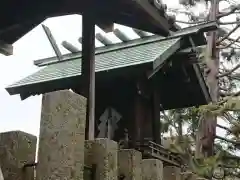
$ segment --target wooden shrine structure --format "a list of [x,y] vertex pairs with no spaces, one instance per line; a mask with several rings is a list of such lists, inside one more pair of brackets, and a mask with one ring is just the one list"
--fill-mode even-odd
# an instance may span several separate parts
[[[206,104],[211,100],[202,72],[198,64],[198,54],[194,47],[206,44],[206,41],[203,35],[205,31],[213,30],[217,27],[215,23],[207,23],[201,25],[190,27],[176,33],[167,39],[157,35],[146,36],[133,40],[116,44],[107,45],[103,47],[96,48],[95,52],[96,62],[96,107],[94,111],[96,124],[94,127],[95,137],[108,137],[118,142],[125,137],[124,129],[127,129],[131,145],[135,147],[143,145],[145,140],[153,142],[150,146],[157,146],[161,143],[160,136],[160,119],[159,114],[161,110],[177,108],[181,108]],[[11,95],[18,94],[24,99],[32,95],[43,94],[48,92],[66,89],[71,89],[75,92],[84,95],[86,86],[81,66],[83,57],[82,51],[78,53],[71,53],[63,56],[63,58],[60,62],[57,57],[48,58],[34,61],[34,64],[40,67],[46,66],[37,72],[5,88]]]
[[[49,17],[71,14],[82,14],[82,52],[66,55],[59,59],[55,57],[36,61],[36,65],[46,67],[35,73],[6,88],[11,95],[18,94],[24,99],[32,95],[40,94],[63,89],[71,89],[76,92],[87,97],[87,139],[92,139],[96,137],[107,136],[119,142],[123,137],[123,128],[128,129],[130,138],[134,147],[140,147],[145,139],[149,142],[153,142],[150,147],[159,147],[160,137],[159,111],[163,109],[180,108],[204,104],[211,100],[199,65],[194,63],[198,60],[196,46],[207,44],[202,33],[217,28],[216,23],[211,22],[182,30],[174,23],[174,19],[166,15],[166,6],[159,1],[155,0],[104,0],[100,1],[94,0],[69,0],[49,1],[5,0],[0,6],[0,53],[10,56],[13,52],[12,44],[36,26]],[[95,49],[95,24],[107,32],[113,31],[113,22],[153,33],[157,35],[117,44]],[[50,36],[49,30],[44,26],[45,31]],[[190,47],[190,51],[181,51]],[[159,36],[169,36],[165,38]],[[107,135],[105,133],[107,128]]]
[[[74,0],[69,0],[51,1],[44,0],[40,1],[16,0],[10,0],[2,2],[0,9],[1,20],[0,29],[0,53],[7,55],[11,55],[13,52],[12,44],[44,20],[49,17],[71,14],[82,14],[82,60],[81,71],[83,79],[83,83],[85,88],[83,93],[88,100],[87,110],[88,114],[87,122],[89,123],[88,138],[94,140],[95,114],[95,59],[94,55],[95,33],[95,25],[97,25],[107,32],[113,30],[113,22],[151,32],[163,36],[169,36],[172,31],[176,31],[180,28],[175,24],[173,19],[166,15],[166,5],[162,4],[161,1],[153,0],[104,0],[100,1],[96,0],[90,0],[86,1],[82,0],[78,1]],[[47,32],[47,28],[45,28],[45,32]]]

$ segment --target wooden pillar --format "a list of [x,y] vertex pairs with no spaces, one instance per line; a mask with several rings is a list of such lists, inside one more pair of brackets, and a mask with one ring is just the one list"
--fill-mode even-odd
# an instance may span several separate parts
[[152,121],[153,137],[153,141],[158,144],[161,144],[161,140],[160,133],[161,129],[159,128],[161,128],[160,119],[160,106],[159,95],[159,91],[156,89],[154,89],[152,96]]
[[87,139],[93,140],[95,136],[95,27],[94,16],[87,10],[83,13],[82,18],[82,75],[84,79],[85,90],[85,94],[87,99],[87,106],[86,131]]
[[142,136],[143,132],[142,131],[142,124],[144,120],[144,109],[141,102],[141,98],[140,95],[136,94],[135,96],[134,105],[134,136],[133,134],[134,139],[134,146],[138,145],[136,143],[135,145],[136,141],[138,143],[140,143],[143,137]]
[[152,100],[149,86],[148,82],[145,79],[141,80],[140,80],[137,85],[137,90],[135,96],[135,102],[134,108],[135,106],[134,113],[134,119],[135,125],[134,129],[135,134],[134,134],[136,143],[137,142],[142,143],[145,141],[143,140],[151,141],[154,139],[153,136],[153,110]]

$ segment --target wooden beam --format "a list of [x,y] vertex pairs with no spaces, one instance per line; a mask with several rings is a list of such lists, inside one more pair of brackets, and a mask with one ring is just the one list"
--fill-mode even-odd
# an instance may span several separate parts
[[113,21],[105,21],[107,20],[103,21],[97,22],[97,24],[99,27],[100,28],[106,33],[111,32],[112,32],[114,28],[114,24]]
[[169,34],[169,30],[170,28],[167,18],[163,16],[167,16],[166,15],[167,14],[163,13],[164,15],[160,15],[160,14],[156,8],[150,4],[148,0],[132,0],[137,3],[140,8],[149,16],[152,18],[152,22],[156,22],[154,24],[160,29],[162,29],[167,34]]
[[84,38],[80,37],[79,36],[78,41],[81,45],[82,43],[82,39]]
[[96,35],[96,39],[106,46],[109,45],[113,44],[113,42],[105,36],[100,33],[97,33]]
[[59,61],[63,59],[62,56],[61,52],[57,45],[56,41],[53,36],[49,28],[46,26],[42,24],[43,29],[53,49]]
[[95,137],[95,24],[93,16],[88,11],[84,13],[83,12],[82,19],[82,75],[84,80],[84,84],[86,88],[85,92],[87,99],[87,117],[86,122],[87,126],[85,126],[89,129],[86,129],[88,137],[87,138],[92,141]]
[[62,44],[63,47],[69,51],[73,53],[76,53],[81,51],[77,48],[77,47],[70,43],[66,41],[63,41]]
[[142,38],[145,37],[149,36],[147,32],[143,31],[138,29],[132,28],[134,32]]
[[0,41],[0,54],[2,54],[6,56],[14,55],[13,54],[13,46],[9,44],[7,44],[2,41]]
[[130,41],[131,39],[127,37],[125,33],[118,29],[115,29],[113,32],[115,36],[117,36],[121,41],[126,42]]

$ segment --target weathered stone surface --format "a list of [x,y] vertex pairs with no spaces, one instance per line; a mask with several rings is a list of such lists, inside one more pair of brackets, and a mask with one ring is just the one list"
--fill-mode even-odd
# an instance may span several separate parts
[[1,168],[0,169],[0,180],[4,180],[4,179]]
[[142,179],[145,180],[163,180],[163,165],[162,161],[155,159],[144,159],[142,162]]
[[118,174],[120,175],[124,175],[125,179],[123,180],[141,180],[142,178],[142,156],[141,152],[131,149],[120,149],[118,153],[118,170],[119,170]]
[[[118,150],[118,144],[115,142],[111,140],[107,139],[97,139],[95,140],[87,140],[85,143],[85,164],[86,166],[90,166],[94,165],[96,166],[95,179],[98,180],[117,180],[118,174],[117,161],[118,163],[118,154],[117,156]],[[89,180],[89,178],[85,179]]]
[[185,172],[182,172],[181,175],[181,180],[195,180],[199,177],[197,175],[189,171]]
[[62,91],[58,91],[49,93],[43,95],[42,104],[42,108],[40,128],[39,146],[37,171],[36,172],[37,180],[83,180],[84,156],[85,126],[86,114],[86,98],[67,90]]
[[37,137],[34,136],[20,131],[12,131],[10,132],[0,133],[0,165],[4,179],[5,180],[33,180],[34,177],[34,173],[33,168],[28,168],[27,171],[23,171],[24,164],[36,162],[35,161],[36,149]]
[[163,169],[163,178],[169,180],[181,180],[181,172],[180,168],[173,166],[165,166]]

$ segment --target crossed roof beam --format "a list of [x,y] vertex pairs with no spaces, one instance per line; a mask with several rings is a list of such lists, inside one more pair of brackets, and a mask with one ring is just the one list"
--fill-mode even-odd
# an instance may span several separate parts
[[[176,38],[179,37],[196,34],[200,32],[201,33],[206,32],[217,29],[218,27],[217,23],[215,22],[208,22],[202,24],[189,27],[180,30],[176,32],[173,32],[171,36],[167,37],[162,37],[163,40]],[[63,60],[64,58],[59,48],[56,43],[56,41],[53,36],[50,30],[47,26],[43,25],[42,26],[54,51],[58,60]],[[96,33],[95,35],[95,39],[102,43],[105,47],[110,46],[115,44],[117,43],[112,42],[107,36],[102,33]],[[128,42],[133,40],[129,38],[125,32],[117,28],[113,30],[113,34],[124,43]],[[82,50],[75,46],[71,43],[67,41],[63,41],[61,44],[63,47],[71,53],[76,54],[74,53],[78,53]],[[148,32],[133,28],[132,27],[133,32],[135,32],[139,37],[140,38],[144,38],[152,36],[157,36]],[[82,44],[82,38],[81,36],[78,40],[79,43]],[[41,60],[37,62],[35,63],[37,63],[41,61]],[[191,49],[191,47],[187,49]],[[34,64],[37,65],[39,64]]]

